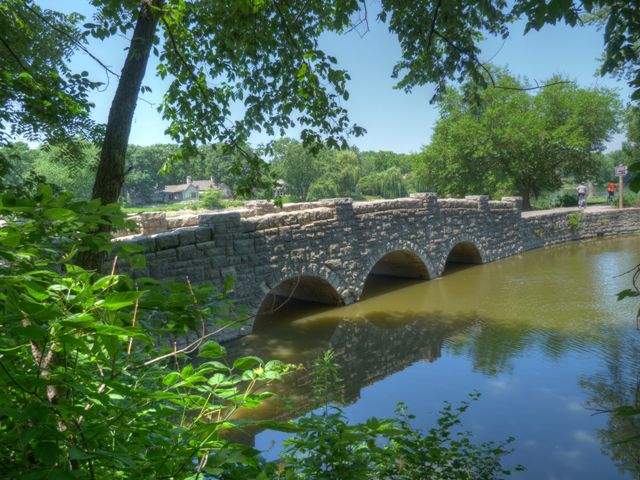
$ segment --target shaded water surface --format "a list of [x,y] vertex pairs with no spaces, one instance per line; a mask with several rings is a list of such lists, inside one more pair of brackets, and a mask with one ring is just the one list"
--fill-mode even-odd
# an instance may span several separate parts
[[[523,463],[528,470],[511,478],[543,480],[640,478],[628,469],[640,465],[639,444],[615,444],[620,439],[640,431],[639,422],[598,412],[623,403],[638,404],[640,367],[640,336],[635,319],[638,303],[631,299],[616,301],[616,292],[629,287],[630,276],[615,277],[640,263],[640,235],[579,242],[538,250],[489,264],[448,268],[443,278],[422,282],[371,276],[361,303],[338,308],[290,302],[270,318],[259,319],[255,333],[229,346],[232,354],[250,354],[308,365],[327,348],[333,348],[344,382],[345,413],[353,422],[372,416],[392,416],[397,401],[406,402],[419,427],[430,428],[445,400],[458,402],[477,389],[483,395],[463,417],[464,427],[474,432],[476,441],[501,440],[513,434],[515,453],[508,457],[509,464]],[[279,389],[291,401],[286,404],[274,403],[251,415],[293,419],[317,405],[310,393],[309,371],[295,374]],[[267,450],[284,437],[275,432],[256,432],[247,441]]]

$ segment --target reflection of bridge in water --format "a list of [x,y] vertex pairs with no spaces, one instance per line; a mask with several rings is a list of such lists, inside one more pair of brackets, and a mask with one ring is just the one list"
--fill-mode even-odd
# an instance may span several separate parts
[[[296,322],[281,324],[276,327],[280,331],[272,338],[267,330],[253,341],[251,336],[228,345],[229,355],[236,356],[248,354],[261,356],[265,358],[279,358],[303,365],[304,369],[289,375],[282,384],[276,384],[268,388],[287,400],[285,405],[277,400],[260,409],[241,412],[241,417],[266,418],[277,420],[287,420],[296,418],[318,407],[321,401],[313,397],[313,362],[329,348],[335,352],[334,360],[341,378],[340,392],[344,405],[355,403],[359,398],[362,389],[406,368],[414,363],[423,361],[432,362],[441,356],[444,343],[450,338],[467,330],[476,322],[473,318],[449,318],[432,314],[428,318],[414,313],[385,311],[350,316],[340,308],[334,316],[320,313],[314,316],[323,325],[295,325]],[[233,435],[235,439],[253,444],[253,438],[260,430],[251,429]],[[294,356],[287,357],[293,350],[294,342],[298,353]],[[305,318],[304,322],[314,323],[313,315]],[[285,332],[295,336],[295,340],[288,341]],[[308,328],[307,339],[301,337]]]

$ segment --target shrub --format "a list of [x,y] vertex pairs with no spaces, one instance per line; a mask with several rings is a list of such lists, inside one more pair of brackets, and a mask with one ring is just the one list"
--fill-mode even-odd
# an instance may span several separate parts
[[558,207],[573,207],[578,205],[578,197],[576,192],[566,192],[556,197],[556,203]]
[[[639,194],[626,191],[623,194],[623,205],[626,207],[636,206],[640,205],[640,196]],[[617,198],[616,201],[617,203]]]
[[[106,221],[119,228],[129,227],[117,205],[101,206],[98,201],[78,202],[69,194],[57,194],[47,185],[36,181],[26,189],[1,190],[0,215],[4,225],[0,231],[0,391],[0,477],[30,479],[193,478],[198,471],[204,471],[212,451],[225,451],[257,475],[262,468],[253,448],[224,441],[222,430],[237,427],[229,418],[237,408],[257,406],[269,394],[256,392],[255,387],[278,379],[291,368],[279,362],[264,363],[253,356],[227,362],[224,348],[209,339],[214,332],[207,330],[205,319],[215,318],[230,322],[237,321],[224,291],[219,292],[209,286],[197,287],[187,284],[161,284],[147,278],[134,281],[126,275],[92,273],[71,262],[79,252],[90,250],[116,253],[132,267],[144,267],[144,259],[132,244],[114,244],[108,232],[96,233],[97,225]],[[179,339],[188,331],[198,333],[195,341],[178,350],[169,339]],[[202,363],[194,365],[186,353],[199,353]]]
[[567,223],[569,226],[571,230],[578,230],[580,227],[584,219],[584,216],[582,212],[577,212],[572,214],[568,215],[567,219]]
[[223,192],[217,189],[211,189],[207,190],[200,195],[200,202],[203,207],[209,209],[220,209],[224,208],[223,197]]

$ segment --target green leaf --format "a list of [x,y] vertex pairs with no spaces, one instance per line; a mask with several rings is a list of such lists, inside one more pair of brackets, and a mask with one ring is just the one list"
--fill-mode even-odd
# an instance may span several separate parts
[[259,358],[254,356],[245,356],[247,357],[242,357],[235,360],[233,364],[233,369],[241,370],[245,370],[257,367],[261,365],[263,361]]
[[226,295],[232,292],[235,281],[235,279],[233,275],[229,274],[229,275],[225,276],[223,283],[223,293]]
[[194,373],[194,369],[192,365],[191,364],[187,364],[182,370],[180,374],[183,379],[186,379],[190,377]]
[[165,376],[163,380],[163,384],[167,386],[171,386],[175,384],[180,378],[180,374],[177,372],[171,372]]
[[109,294],[102,300],[97,301],[95,305],[100,308],[108,310],[118,310],[134,304],[139,299],[143,292],[137,291],[128,291],[126,292],[118,292]]
[[618,301],[625,299],[623,298],[632,297],[636,297],[640,296],[640,292],[630,289],[625,289],[625,290],[618,292],[617,297]]
[[199,352],[198,357],[203,358],[220,358],[226,356],[226,350],[220,345],[216,342],[211,341],[206,343],[201,347]]
[[76,217],[76,213],[72,210],[61,208],[52,208],[44,211],[44,216],[51,220],[69,220],[72,218]]
[[86,460],[92,458],[92,455],[86,454],[76,447],[72,445],[72,446],[69,447],[69,458],[72,460]]

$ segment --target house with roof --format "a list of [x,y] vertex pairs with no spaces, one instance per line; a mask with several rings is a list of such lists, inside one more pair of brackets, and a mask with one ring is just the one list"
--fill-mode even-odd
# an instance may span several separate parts
[[225,198],[229,198],[233,195],[231,189],[226,185],[222,183],[216,183],[213,178],[206,180],[192,180],[192,176],[187,176],[185,184],[171,185],[167,185],[160,191],[156,193],[154,200],[165,203],[171,203],[183,201],[198,201],[202,193],[208,190],[215,189],[222,191]]

